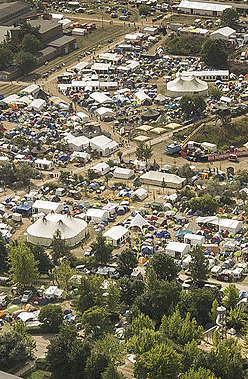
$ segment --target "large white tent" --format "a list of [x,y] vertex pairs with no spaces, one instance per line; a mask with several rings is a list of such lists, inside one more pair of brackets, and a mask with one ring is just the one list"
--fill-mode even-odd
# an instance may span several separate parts
[[120,225],[116,225],[114,226],[104,233],[104,237],[106,237],[107,241],[112,242],[110,243],[114,246],[118,246],[119,245],[128,237],[129,233],[128,229]]
[[57,230],[60,230],[61,236],[65,241],[68,246],[74,246],[83,240],[88,233],[87,228],[87,223],[83,220],[68,215],[54,214],[50,214],[39,219],[34,223],[28,227],[27,232],[27,241],[34,244],[39,244],[45,246],[50,246],[54,235]]
[[148,221],[146,221],[138,212],[133,219],[132,219],[130,223],[129,228],[134,227],[139,227],[142,231],[143,226],[145,226],[149,225]]
[[169,96],[174,97],[179,97],[188,94],[196,94],[207,95],[208,89],[208,84],[204,81],[192,75],[193,76],[187,77],[183,77],[179,76],[179,77],[167,83],[167,92]]
[[36,200],[32,207],[34,208],[32,209],[38,212],[36,213],[40,213],[42,212],[45,214],[49,214],[50,212],[59,213],[64,209],[64,207],[62,203],[58,203],[50,201],[38,200]]

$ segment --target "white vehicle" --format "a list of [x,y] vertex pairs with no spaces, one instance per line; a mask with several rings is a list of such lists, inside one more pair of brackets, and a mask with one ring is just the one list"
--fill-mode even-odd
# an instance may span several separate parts
[[44,297],[48,299],[48,300],[52,300],[61,299],[64,291],[59,289],[57,286],[49,286],[44,292]]

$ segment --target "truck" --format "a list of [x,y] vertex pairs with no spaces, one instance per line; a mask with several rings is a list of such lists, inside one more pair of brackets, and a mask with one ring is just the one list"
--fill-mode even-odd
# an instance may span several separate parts
[[176,141],[171,144],[166,146],[166,153],[169,155],[175,155],[180,153],[182,149],[182,148]]

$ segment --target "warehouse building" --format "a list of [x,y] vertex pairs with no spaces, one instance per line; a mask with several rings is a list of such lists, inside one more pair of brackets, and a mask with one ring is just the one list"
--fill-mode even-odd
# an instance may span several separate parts
[[178,10],[184,13],[188,14],[192,14],[205,16],[209,16],[218,17],[222,15],[222,13],[225,9],[229,9],[232,8],[232,5],[223,4],[217,3],[194,2],[195,1],[182,0],[178,7]]

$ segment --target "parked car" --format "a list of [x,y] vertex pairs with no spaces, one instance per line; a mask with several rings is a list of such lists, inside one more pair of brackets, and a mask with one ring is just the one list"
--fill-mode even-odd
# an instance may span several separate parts
[[33,294],[31,290],[25,290],[23,294],[21,300],[22,303],[28,303],[32,298]]

